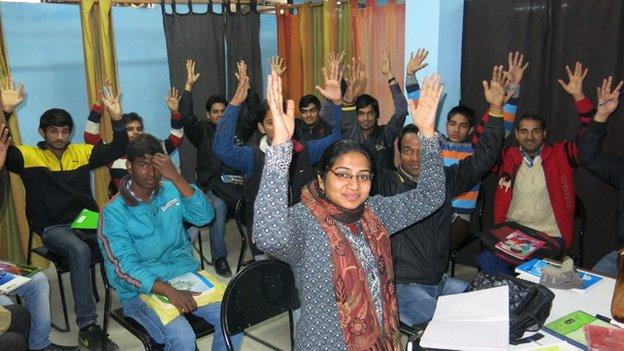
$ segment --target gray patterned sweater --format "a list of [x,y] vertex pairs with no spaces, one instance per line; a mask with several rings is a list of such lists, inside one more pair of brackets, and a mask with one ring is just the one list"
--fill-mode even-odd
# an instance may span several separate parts
[[[325,234],[316,220],[306,207],[300,203],[288,209],[288,171],[292,153],[292,143],[288,142],[277,146],[270,146],[267,151],[260,187],[254,207],[253,239],[261,250],[291,265],[294,273],[301,303],[301,316],[296,327],[295,350],[346,350],[343,334],[339,323],[332,277],[332,265],[330,245]],[[393,234],[433,213],[443,203],[445,195],[445,178],[437,137],[427,138],[420,137],[421,167],[421,181],[416,189],[391,197],[374,196],[367,199],[366,204],[385,226],[389,234]],[[347,227],[339,223],[340,228],[345,234],[350,231]],[[380,296],[373,296],[373,300],[377,300]]]

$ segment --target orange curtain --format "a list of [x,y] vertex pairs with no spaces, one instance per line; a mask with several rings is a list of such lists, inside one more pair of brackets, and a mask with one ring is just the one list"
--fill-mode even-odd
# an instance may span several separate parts
[[282,77],[285,97],[295,100],[296,105],[303,94],[303,78],[302,69],[303,65],[302,56],[302,43],[300,35],[300,19],[298,15],[289,14],[287,10],[278,7],[276,8],[278,39],[278,52],[279,56],[284,58],[287,69]]
[[390,0],[389,4],[378,7],[375,0],[367,0],[365,8],[357,8],[357,0],[351,0],[351,13],[353,21],[354,54],[361,57],[366,66],[366,75],[368,79],[367,93],[378,99],[380,108],[380,124],[386,123],[391,116],[394,109],[386,78],[381,72],[381,51],[384,47],[388,49],[391,55],[391,65],[397,80],[404,90],[404,41],[405,19],[405,4],[396,4],[394,0]]

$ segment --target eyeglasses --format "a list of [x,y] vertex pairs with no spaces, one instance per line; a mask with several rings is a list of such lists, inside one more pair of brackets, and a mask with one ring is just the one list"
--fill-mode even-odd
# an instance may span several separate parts
[[348,181],[352,180],[355,176],[355,178],[358,183],[363,182],[361,183],[366,183],[371,182],[373,178],[373,174],[371,173],[364,173],[355,175],[350,173],[342,172],[337,172],[331,169],[328,170],[331,172],[342,181]]

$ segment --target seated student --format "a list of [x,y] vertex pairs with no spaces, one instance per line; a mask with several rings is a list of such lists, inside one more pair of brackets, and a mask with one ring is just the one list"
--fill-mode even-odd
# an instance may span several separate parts
[[294,101],[288,101],[286,113],[283,109],[280,78],[273,73],[269,78],[267,97],[273,120],[273,137],[266,153],[266,160],[254,209],[255,213],[253,236],[258,246],[269,254],[290,264],[293,269],[301,302],[301,317],[297,324],[294,350],[400,350],[401,346],[389,236],[429,215],[442,204],[444,196],[444,175],[439,152],[439,143],[434,129],[435,117],[442,89],[438,79],[426,80],[420,105],[413,111],[412,118],[421,131],[419,136],[423,152],[422,182],[417,188],[393,197],[369,196],[373,178],[372,157],[365,146],[352,140],[337,141],[326,150],[319,164],[317,176],[302,190],[301,203],[289,207],[289,169],[294,148],[292,140],[294,125]]
[[[573,171],[579,164],[577,152],[576,140],[567,140],[552,144],[545,144],[546,130],[546,122],[542,116],[526,114],[517,119],[515,135],[520,145],[506,148],[501,153],[496,169],[499,180],[494,203],[494,223],[512,221],[545,233],[556,239],[563,249],[569,249],[572,244],[573,220],[575,209],[575,197]],[[569,83],[561,83],[567,92],[574,97],[576,109],[584,129],[589,122],[594,109],[592,102],[582,94],[582,82],[585,76],[581,64],[577,63],[574,74],[568,69]],[[486,273],[512,274],[514,268],[495,255],[492,251],[485,249],[477,257],[477,262],[481,270]]]
[[[619,217],[617,233],[619,247],[624,246],[624,159],[604,153],[602,149],[603,140],[607,132],[607,121],[609,117],[617,108],[623,83],[621,82],[611,91],[612,78],[610,77],[604,81],[598,92],[598,105],[595,117],[581,136],[579,140],[579,157],[583,165],[591,172],[600,179],[618,190],[620,202],[618,209]],[[617,264],[618,251],[613,251],[599,260],[592,270],[614,276],[618,275]]]
[[[247,93],[248,78],[246,72],[246,66],[243,61],[239,66],[239,83],[238,88],[223,117],[218,124],[213,144],[214,153],[220,161],[229,166],[242,172],[245,178],[244,193],[246,204],[246,214],[248,226],[248,232],[250,237],[253,223],[253,207],[259,187],[260,179],[265,162],[265,153],[274,135],[274,127],[272,113],[265,101],[258,109],[257,114],[258,118],[257,127],[263,135],[259,145],[239,146],[235,144],[234,133],[240,106]],[[307,142],[294,141],[295,149],[291,166],[290,191],[290,204],[297,204],[300,200],[301,188],[313,178],[312,165],[318,162],[326,148],[333,142],[340,139],[341,113],[342,96],[340,86],[341,71],[338,64],[334,64],[329,72],[325,69],[325,83],[323,88],[316,87],[325,98],[333,103],[333,109],[332,114],[334,118],[332,133],[324,138]],[[263,253],[251,244],[254,256],[259,257]]]
[[[23,351],[28,351],[28,345],[27,341],[29,334],[30,317],[28,311],[25,307],[18,305],[9,305],[5,306],[0,306],[0,350]],[[2,313],[8,311],[8,315]],[[8,317],[6,321],[4,317]]]
[[[429,216],[391,236],[391,240],[400,320],[408,325],[422,324],[432,319],[439,296],[460,293],[467,287],[467,283],[445,275],[448,266],[451,238],[451,225],[453,216],[452,199],[478,184],[495,162],[502,146],[504,136],[502,116],[504,101],[511,97],[505,95],[504,82],[498,82],[494,76],[492,81],[484,87],[485,98],[489,104],[489,120],[485,126],[485,130],[471,155],[454,164],[444,167],[446,183],[446,195],[442,207]],[[379,170],[376,176],[376,180],[380,195],[391,196],[404,193],[419,186],[421,175],[421,147],[417,128],[413,125],[407,125],[400,134],[398,142],[400,155],[400,163],[397,170]]]
[[[227,260],[227,250],[224,238],[225,234],[225,225],[228,208],[235,208],[236,202],[243,196],[243,178],[240,172],[225,165],[216,158],[213,151],[213,143],[218,123],[224,115],[228,103],[223,97],[216,95],[209,97],[205,105],[206,113],[206,120],[198,120],[193,111],[192,88],[199,78],[200,74],[195,72],[195,62],[187,59],[186,64],[187,77],[180,104],[180,108],[183,117],[182,121],[186,137],[195,147],[197,151],[197,183],[213,203],[216,214],[214,222],[209,227],[210,232],[211,256],[216,272],[223,277],[231,277],[231,270]],[[242,146],[251,133],[245,132],[244,125],[239,124],[235,133],[236,143]],[[258,97],[252,97],[247,102],[247,106],[257,104]]]
[[[36,146],[21,145],[8,147],[6,158],[6,169],[20,175],[26,192],[26,212],[31,224],[31,229],[41,236],[44,246],[52,252],[67,259],[69,263],[72,291],[75,305],[76,323],[80,329],[78,337],[80,345],[91,350],[99,350],[105,341],[109,350],[119,349],[117,345],[108,339],[97,322],[96,306],[91,283],[91,255],[90,242],[95,243],[95,236],[84,232],[81,238],[70,228],[70,224],[84,208],[98,212],[98,207],[92,196],[90,171],[110,163],[124,155],[128,144],[128,137],[125,127],[121,121],[121,108],[117,97],[105,97],[103,101],[111,116],[113,128],[113,141],[109,144],[92,145],[84,144],[70,144],[70,137],[73,127],[73,120],[67,111],[56,108],[45,111],[39,121],[39,133],[45,139]],[[1,106],[7,119],[12,115],[16,107],[23,102],[24,94],[9,80],[0,87],[2,94]]]
[[[162,141],[163,148],[170,156],[181,145],[184,134],[182,127],[181,115],[178,110],[180,97],[176,89],[172,88],[168,93],[166,100],[167,106],[171,113],[171,129],[169,137]],[[86,124],[84,134],[84,139],[87,144],[96,145],[102,143],[100,132],[100,123],[103,111],[102,100],[93,105]],[[131,141],[144,132],[144,123],[143,118],[136,113],[133,112],[122,115],[122,122],[125,124],[128,135],[129,141]],[[116,192],[118,190],[120,180],[127,174],[126,163],[126,156],[122,157],[107,165],[110,171],[111,178]],[[110,89],[110,86],[105,86],[104,89]]]
[[[71,347],[58,345],[50,342],[49,336],[51,329],[49,286],[47,278],[43,272],[37,272],[32,276],[30,281],[13,291],[13,294],[18,296],[24,300],[27,309],[30,315],[30,333],[28,337],[28,350],[62,351],[76,350],[80,349],[72,345]],[[9,305],[13,304],[12,300],[6,296],[0,295],[0,305]]]
[[[385,48],[382,52],[382,73],[387,77],[395,109],[394,113],[388,123],[384,125],[378,125],[380,111],[378,100],[367,94],[359,94],[359,90],[365,86],[365,80],[357,70],[359,68],[363,72],[363,67],[354,60],[347,80],[347,88],[344,95],[357,94],[352,106],[343,106],[342,138],[356,141],[365,144],[373,156],[375,167],[379,169],[394,168],[394,142],[405,123],[405,119],[408,113],[407,108],[407,101],[395,77],[390,64],[390,57],[388,52]],[[332,57],[330,61],[335,61],[339,64],[342,59],[342,55],[336,57]],[[322,117],[328,122],[325,112]]]
[[302,97],[299,102],[299,109],[301,113],[301,117],[295,120],[295,132],[294,136],[295,140],[303,141],[307,141],[319,139],[331,134],[331,126],[326,122],[320,118],[320,112],[321,104],[318,98],[311,94],[309,94]]
[[[175,168],[168,156],[164,155],[159,140],[148,134],[142,134],[133,140],[128,147],[127,158],[128,175],[122,179],[119,192],[103,209],[98,230],[98,241],[104,256],[105,267],[110,284],[116,290],[125,314],[140,323],[155,341],[165,344],[165,350],[195,350],[195,335],[187,320],[181,315],[164,326],[153,310],[139,298],[140,294],[159,294],[165,296],[182,314],[193,313],[215,326],[212,350],[225,350],[224,340],[220,324],[220,302],[198,307],[193,297],[195,293],[176,289],[167,283],[171,279],[199,269],[199,262],[194,257],[189,239],[183,228],[183,220],[202,227],[214,218],[214,210],[206,196],[195,186],[188,184]],[[241,334],[233,339],[238,349],[241,339]]]

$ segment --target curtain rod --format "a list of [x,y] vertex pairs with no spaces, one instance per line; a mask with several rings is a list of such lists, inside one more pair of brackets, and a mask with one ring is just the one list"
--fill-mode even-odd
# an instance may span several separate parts
[[[309,2],[301,4],[291,4],[268,0],[261,0],[256,3],[260,6],[267,6],[274,7],[269,11],[273,11],[277,6],[287,9],[293,9],[305,6],[310,6],[314,7],[323,5],[323,2]],[[194,4],[208,4],[212,2],[212,4],[228,4],[235,5],[239,3],[243,5],[247,5],[251,4],[252,0],[191,0],[190,2]],[[162,0],[111,0],[111,4],[128,5],[160,5]],[[63,4],[79,4],[82,0],[41,0],[42,3]],[[165,0],[165,4],[172,4],[172,3],[184,5],[189,3],[189,0]],[[268,9],[262,9],[258,12],[263,12]],[[346,1],[342,1],[342,3],[348,3],[348,0]]]

